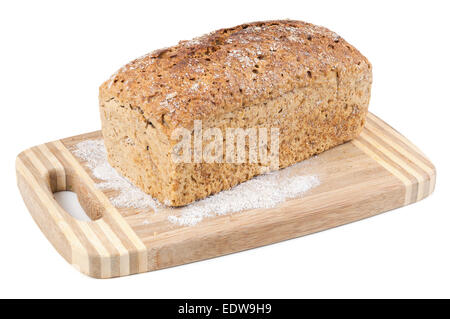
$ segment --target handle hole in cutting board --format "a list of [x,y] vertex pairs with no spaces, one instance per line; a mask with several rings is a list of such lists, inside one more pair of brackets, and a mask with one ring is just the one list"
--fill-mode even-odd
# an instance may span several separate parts
[[[62,187],[52,188],[53,194],[55,199],[64,211],[76,219],[82,221],[95,221],[103,217],[105,207],[101,203],[96,196],[91,193],[88,186],[79,177],[72,169],[65,168],[66,182]],[[56,174],[52,175],[56,177]]]
[[60,191],[54,193],[54,198],[63,209],[69,214],[76,219],[82,221],[92,221],[92,219],[87,215],[85,211],[82,207],[79,201],[76,193],[71,191]]

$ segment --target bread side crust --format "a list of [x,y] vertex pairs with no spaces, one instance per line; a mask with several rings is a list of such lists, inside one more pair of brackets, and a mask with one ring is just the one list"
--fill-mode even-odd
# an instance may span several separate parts
[[[232,127],[237,128],[278,128],[280,132],[279,167],[283,168],[355,138],[363,128],[370,94],[370,82],[364,78],[357,82],[353,78],[340,80],[348,83],[343,86],[338,84],[336,76],[331,73],[327,80],[322,80],[323,84],[293,90],[275,99],[269,100],[260,105],[252,105],[235,112],[201,122],[204,130],[211,127],[218,127],[222,132],[225,146],[226,129]],[[267,163],[244,164],[226,163],[174,163],[169,155],[176,141],[166,137],[157,137],[163,131],[146,124],[145,118],[135,109],[119,105],[111,100],[104,108],[104,118],[108,117],[108,126],[102,129],[109,135],[105,140],[110,163],[136,185],[163,203],[174,206],[181,206],[234,186],[264,172],[267,168]]]

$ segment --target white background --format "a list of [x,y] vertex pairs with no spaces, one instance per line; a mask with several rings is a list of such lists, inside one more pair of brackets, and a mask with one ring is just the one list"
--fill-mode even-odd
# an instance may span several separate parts
[[[370,4],[362,1],[203,1],[167,1],[73,1],[71,5],[65,1],[6,1],[0,3],[0,37],[1,169],[0,194],[2,209],[0,224],[0,297],[157,297],[161,298],[232,297],[450,297],[450,275],[449,142],[450,26],[445,1],[374,1]],[[369,58],[373,65],[374,79],[370,109],[401,132],[423,150],[438,168],[436,192],[424,201],[359,222],[301,238],[227,256],[155,272],[108,280],[95,280],[80,274],[61,258],[41,233],[28,213],[16,187],[14,161],[17,154],[25,148],[53,140],[100,129],[97,105],[98,86],[123,64],[154,49],[171,45],[218,28],[232,26],[250,21],[282,18],[299,19],[326,26],[341,35]]]

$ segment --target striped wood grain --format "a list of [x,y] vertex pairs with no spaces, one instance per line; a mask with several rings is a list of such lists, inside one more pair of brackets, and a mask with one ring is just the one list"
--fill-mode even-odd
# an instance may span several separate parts
[[[365,128],[357,139],[321,154],[309,162],[299,174],[317,174],[322,182],[302,198],[290,200],[272,209],[258,209],[210,218],[193,227],[181,227],[169,223],[165,212],[155,213],[148,209],[115,208],[107,198],[115,191],[96,189],[95,181],[85,163],[74,157],[69,149],[82,140],[102,138],[99,131],[64,139],[30,148],[17,156],[16,165],[18,185],[29,211],[44,234],[63,257],[81,272],[96,278],[107,278],[128,275],[172,266],[218,256],[308,234],[351,222],[419,201],[433,192],[436,175],[434,166],[416,146],[373,114],[369,114]],[[71,190],[76,192],[80,202],[92,221],[79,221],[64,211],[54,199],[53,192]]]

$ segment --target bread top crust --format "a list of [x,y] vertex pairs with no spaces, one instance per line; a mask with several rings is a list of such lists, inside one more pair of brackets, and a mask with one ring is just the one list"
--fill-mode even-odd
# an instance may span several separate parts
[[121,104],[138,109],[145,118],[156,121],[169,131],[178,126],[191,127],[194,120],[231,112],[239,107],[263,102],[268,99],[275,98],[297,87],[303,87],[318,83],[332,72],[342,75],[346,73],[360,73],[371,82],[371,65],[367,59],[337,34],[323,27],[299,21],[285,20],[246,23],[232,28],[221,29],[189,41],[182,41],[177,45],[168,48],[157,50],[132,61],[120,69],[100,86],[100,101],[115,99]]

